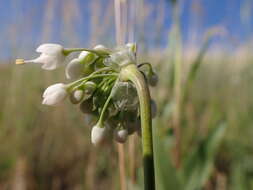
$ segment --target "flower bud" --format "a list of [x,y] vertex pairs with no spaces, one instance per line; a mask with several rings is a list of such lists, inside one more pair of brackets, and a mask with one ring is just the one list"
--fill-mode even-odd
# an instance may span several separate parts
[[70,99],[71,103],[76,104],[80,103],[82,100],[84,96],[84,94],[83,90],[76,90],[70,94]]
[[83,65],[81,64],[79,59],[77,58],[73,59],[66,67],[65,72],[67,79],[76,79],[80,77],[81,75],[82,77],[82,71]]
[[84,84],[84,88],[85,94],[92,95],[92,94],[95,90],[97,86],[94,82],[90,81],[89,81]]
[[117,142],[122,143],[126,142],[128,135],[128,131],[126,129],[122,129],[118,130],[116,129],[114,132],[114,137]]
[[47,88],[44,92],[43,95],[43,99],[44,97],[42,104],[50,105],[53,106],[58,104],[64,100],[67,97],[68,93],[67,93],[65,84],[61,83],[57,83],[57,84],[52,85]]
[[105,127],[102,127],[97,124],[98,125],[96,125],[92,128],[91,135],[91,141],[94,145],[98,145],[101,144],[104,139],[106,135],[106,131]]
[[153,73],[149,75],[148,80],[149,84],[152,86],[156,86],[158,82],[158,76],[154,71]]
[[88,65],[94,62],[97,57],[96,55],[90,52],[84,51],[82,51],[79,55],[78,59],[82,62],[80,63],[83,63],[87,65]]

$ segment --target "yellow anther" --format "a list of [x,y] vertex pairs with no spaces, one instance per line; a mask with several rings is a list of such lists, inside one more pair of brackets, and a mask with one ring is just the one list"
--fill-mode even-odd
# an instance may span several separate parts
[[25,64],[24,59],[16,59],[15,64],[24,64],[24,62]]

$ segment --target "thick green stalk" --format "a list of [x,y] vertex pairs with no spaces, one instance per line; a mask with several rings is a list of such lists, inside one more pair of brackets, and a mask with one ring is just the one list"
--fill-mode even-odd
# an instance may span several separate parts
[[138,95],[139,99],[141,116],[142,140],[143,157],[144,171],[144,184],[145,190],[155,190],[155,186],[154,165],[153,150],[152,129],[151,109],[150,102],[150,94],[147,83],[146,82],[143,75],[140,72],[137,68],[137,66],[133,64],[131,64],[126,66],[122,69],[120,74],[121,80],[125,81],[129,80],[133,82],[137,90]]

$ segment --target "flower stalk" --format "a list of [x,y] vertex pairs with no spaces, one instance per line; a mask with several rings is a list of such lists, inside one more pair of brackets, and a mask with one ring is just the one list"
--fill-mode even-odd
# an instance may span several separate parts
[[120,74],[120,79],[124,81],[128,81],[129,80],[134,83],[135,87],[136,87],[140,105],[141,122],[142,138],[143,159],[144,169],[144,184],[145,190],[154,190],[155,188],[154,164],[153,149],[152,129],[151,106],[150,102],[151,102],[150,94],[148,86],[143,75],[141,74],[136,65],[132,64],[123,67]]

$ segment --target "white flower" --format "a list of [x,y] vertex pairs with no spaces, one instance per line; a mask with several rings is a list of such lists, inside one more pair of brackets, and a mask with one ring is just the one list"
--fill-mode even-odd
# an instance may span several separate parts
[[67,97],[68,93],[67,93],[65,84],[61,83],[58,83],[50,86],[44,91],[43,96],[43,100],[42,104],[50,105],[53,106],[58,104],[64,100]]
[[124,143],[127,139],[128,135],[128,131],[125,129],[121,129],[119,130],[115,130],[114,133],[114,137],[116,141],[120,143]]
[[[57,68],[60,64],[64,62],[66,56],[63,54],[64,49],[61,45],[57,44],[42,44],[35,50],[39,53],[41,53],[41,54],[38,58],[30,60],[24,60],[23,63],[38,63],[43,64],[42,67],[43,69],[48,70],[52,70]],[[19,63],[20,65],[20,62]]]
[[92,128],[91,135],[91,142],[95,145],[99,145],[104,139],[106,134],[106,130],[105,127],[101,127],[97,125],[96,125]]

